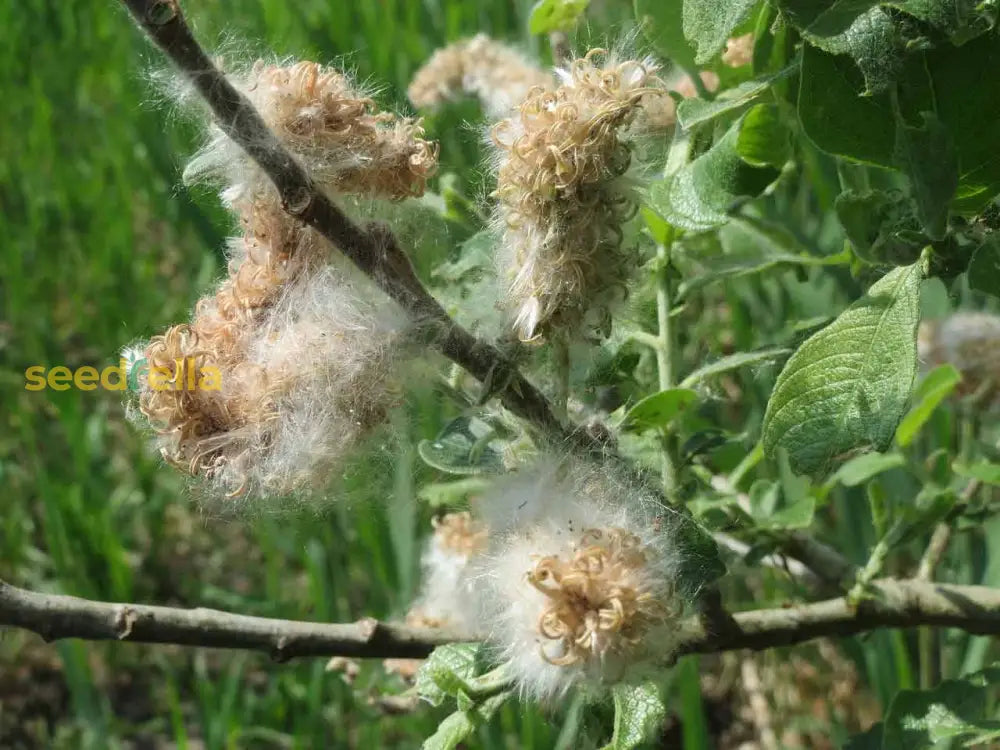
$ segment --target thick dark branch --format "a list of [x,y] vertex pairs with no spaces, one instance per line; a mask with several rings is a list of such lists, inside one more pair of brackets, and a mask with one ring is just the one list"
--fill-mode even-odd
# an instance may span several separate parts
[[[34,593],[0,582],[0,624],[32,630],[47,640],[74,638],[256,650],[281,660],[304,656],[397,657],[422,657],[442,643],[477,639],[474,634],[452,633],[377,622],[368,618],[350,624],[323,624],[247,616],[206,609],[188,609],[100,602],[65,596]],[[710,653],[742,649],[760,650],[791,645],[821,637],[854,635],[881,628],[927,626],[952,627],[976,634],[1000,635],[1000,590],[979,586],[965,586],[883,579],[870,584],[871,597],[852,609],[843,597],[810,604],[736,613],[723,632],[707,632],[698,617],[684,623],[682,653]]]
[[261,167],[277,188],[285,210],[326,237],[409,314],[414,321],[422,325],[436,349],[491,388],[506,407],[550,436],[588,441],[582,433],[569,434],[555,416],[544,396],[519,373],[495,347],[472,336],[456,323],[420,283],[409,260],[390,232],[378,227],[359,227],[316,186],[308,174],[271,132],[249,101],[230,84],[195,40],[181,13],[178,0],[122,0],[138,23],[191,82],[210,107],[220,128]]

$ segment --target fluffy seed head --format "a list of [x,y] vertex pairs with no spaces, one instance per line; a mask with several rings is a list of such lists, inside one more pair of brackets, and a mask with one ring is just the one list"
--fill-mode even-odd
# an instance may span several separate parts
[[982,404],[994,407],[1000,406],[1000,316],[991,313],[973,312],[957,312],[941,320],[934,320],[921,323],[918,334],[918,358],[927,369],[946,363],[952,363],[963,375],[960,391],[965,394],[977,393],[984,398]]
[[209,494],[218,497],[270,497],[321,489],[363,438],[384,421],[388,408],[397,400],[394,370],[400,359],[404,324],[401,311],[370,297],[371,291],[327,265],[309,272],[284,288],[278,300],[230,345],[220,345],[217,338],[203,349],[198,316],[192,324],[176,326],[149,342],[145,353],[151,367],[162,366],[169,370],[171,384],[184,385],[185,375],[178,371],[177,361],[199,368],[211,364],[219,371],[218,389],[142,388],[138,406],[156,431],[162,454],[169,463],[205,480]]
[[433,520],[434,530],[422,557],[423,580],[421,594],[406,618],[409,624],[430,627],[453,627],[467,630],[475,625],[473,618],[475,594],[469,576],[470,562],[485,550],[488,540],[486,526],[472,518],[468,511],[447,514]]
[[498,516],[490,523],[508,524],[492,534],[490,549],[476,564],[476,584],[480,592],[482,626],[510,662],[513,675],[523,693],[539,698],[553,697],[579,684],[593,689],[637,677],[657,658],[667,658],[677,641],[677,624],[684,605],[674,586],[679,558],[671,523],[644,502],[652,500],[644,489],[610,476],[607,468],[575,464],[562,469],[545,469],[513,479],[482,498],[483,514]]
[[[610,61],[602,50],[594,50],[559,73],[563,84],[553,92],[535,88],[520,105],[517,115],[498,123],[491,131],[497,154],[499,204],[497,222],[502,235],[501,278],[508,282],[507,301],[515,317],[514,327],[525,341],[534,337],[546,328],[577,328],[582,321],[602,328],[610,295],[624,284],[629,265],[622,251],[622,225],[636,210],[634,189],[626,175],[631,161],[631,150],[623,131],[635,114],[643,97],[650,94],[655,68],[649,61]],[[588,312],[597,312],[597,320],[585,320]]]
[[[395,200],[422,194],[427,180],[437,166],[437,146],[423,139],[421,122],[376,110],[373,100],[357,90],[342,72],[307,61],[286,65],[273,65],[258,61],[247,73],[230,75],[230,79],[249,99],[277,138],[301,160],[318,184],[330,191]],[[251,200],[266,181],[246,154],[214,125],[210,142],[189,165],[185,173],[185,180],[216,179],[227,185],[223,199],[236,206],[241,200]]]
[[[150,420],[165,460],[206,481],[210,495],[228,497],[306,495],[325,485],[354,447],[383,422],[397,392],[395,370],[404,353],[406,322],[402,312],[351,270],[333,266],[330,242],[283,210],[278,193],[260,169],[214,125],[210,143],[188,164],[187,178],[210,178],[223,184],[222,200],[237,213],[244,235],[232,241],[228,274],[213,293],[198,302],[191,323],[173,327],[147,344],[144,357],[167,376],[163,389],[142,382],[138,410]],[[436,163],[436,148],[422,138],[420,123],[375,110],[372,100],[357,91],[343,73],[308,62],[271,66],[259,62],[248,72],[230,78],[251,101],[275,136],[300,160],[320,187],[357,200],[395,200],[421,194]],[[198,376],[204,368],[213,368],[217,381],[212,388],[203,388]],[[197,387],[186,372],[194,369]]]
[[434,108],[463,94],[476,96],[489,119],[495,119],[508,115],[515,106],[521,102],[534,87],[554,89],[554,79],[515,50],[482,34],[471,38],[461,40],[438,50],[416,73],[408,89],[409,100],[418,108]]

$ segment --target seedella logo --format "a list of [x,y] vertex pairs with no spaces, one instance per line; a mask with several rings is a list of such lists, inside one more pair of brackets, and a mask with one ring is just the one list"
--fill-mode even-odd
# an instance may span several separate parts
[[145,357],[131,358],[122,356],[117,366],[109,365],[99,372],[96,367],[84,366],[72,370],[65,366],[56,366],[49,369],[40,365],[29,367],[25,370],[25,389],[29,391],[39,391],[49,388],[58,391],[64,391],[74,388],[85,391],[93,391],[99,387],[105,390],[138,392],[147,389],[155,391],[221,391],[221,373],[218,367],[211,365],[198,367],[193,357],[175,359],[171,364],[151,367]]

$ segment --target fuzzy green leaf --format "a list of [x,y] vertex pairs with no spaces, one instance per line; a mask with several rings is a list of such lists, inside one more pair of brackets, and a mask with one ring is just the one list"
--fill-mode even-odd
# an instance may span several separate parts
[[650,739],[663,722],[666,712],[658,686],[652,682],[646,682],[638,685],[619,684],[614,687],[613,694],[615,709],[614,732],[610,743],[605,746],[604,750],[631,750]]
[[902,65],[907,40],[898,20],[872,0],[839,0],[812,17],[812,10],[824,7],[810,0],[781,0],[782,7],[798,6],[797,18],[800,24],[811,16],[811,20],[801,29],[803,37],[813,46],[835,55],[848,55],[863,75],[865,94],[869,95],[886,91],[898,75]]
[[798,104],[799,117],[805,134],[821,149],[829,153],[857,161],[888,167],[894,166],[895,118],[887,95],[860,96],[864,88],[862,76],[849,56],[831,54],[809,44],[804,45]]
[[875,190],[859,192],[849,190],[838,196],[835,202],[836,214],[858,257],[873,263],[890,263],[896,265],[909,265],[917,259],[926,243],[926,238],[920,231],[920,225],[913,208],[913,202],[902,194]]
[[961,43],[989,30],[992,25],[989,15],[990,11],[989,4],[978,0],[883,0],[882,5],[899,9],[916,18],[934,26],[954,37],[955,43]]
[[868,293],[845,311],[831,324],[808,339],[790,359],[777,380],[764,417],[763,443],[766,454],[775,455],[779,448],[785,448],[793,471],[810,474],[825,472],[842,457],[859,450],[885,450],[891,440],[908,400],[916,371],[916,331],[919,320],[919,296],[922,274],[921,263],[895,269],[871,286]]
[[895,437],[897,444],[905,447],[912,442],[938,405],[952,392],[961,380],[961,375],[952,364],[943,364],[930,372],[921,382],[915,391],[913,399],[914,404],[898,426]]
[[922,70],[929,73],[936,115],[951,133],[960,163],[959,178],[953,209],[968,213],[980,211],[1000,192],[1000,150],[997,146],[997,124],[1000,119],[1000,47],[995,34],[989,34],[957,47],[946,43],[924,53]]
[[544,34],[554,31],[568,31],[576,25],[589,4],[589,0],[539,0],[531,9],[529,17],[529,31],[533,34]]
[[995,666],[978,673],[956,680],[943,681],[932,689],[923,691],[905,690],[898,693],[893,699],[883,723],[883,750],[919,750],[923,748],[938,747],[942,743],[958,741],[964,746],[983,746],[1000,738],[1000,724],[990,693],[994,694],[1000,671]]
[[447,697],[457,697],[458,691],[466,689],[468,681],[475,677],[483,669],[482,656],[482,645],[478,643],[460,643],[441,646],[435,649],[419,668],[415,679],[416,689],[421,698],[436,706],[441,705]]
[[677,121],[682,128],[687,129],[713,120],[721,116],[738,111],[751,104],[758,97],[764,93],[775,83],[789,76],[798,69],[798,60],[779,72],[743,82],[732,88],[724,91],[711,101],[698,98],[688,98],[677,105]]
[[627,411],[621,424],[621,429],[628,432],[636,432],[667,427],[671,421],[681,414],[697,400],[697,392],[684,388],[674,388],[661,391],[641,399]]
[[958,165],[956,153],[950,132],[933,113],[922,112],[923,123],[915,128],[898,119],[895,152],[897,161],[902,171],[908,176],[917,213],[924,231],[931,239],[940,240],[945,236],[950,203],[958,186]]
[[775,105],[759,104],[749,110],[744,119],[737,142],[737,152],[744,161],[754,166],[763,167],[769,166],[779,169],[792,157],[792,139],[791,130],[781,117],[779,108]]
[[650,203],[671,225],[693,231],[705,231],[726,224],[731,212],[744,202],[760,194],[780,174],[776,169],[754,167],[741,158],[737,151],[741,121],[734,124],[724,136],[706,152],[681,168],[673,175],[653,185],[650,192]]
[[723,49],[727,40],[735,28],[748,18],[757,0],[685,0],[683,4],[683,27],[684,35],[697,49],[695,63],[701,65],[708,62]]
[[974,253],[967,272],[969,286],[973,289],[1000,297],[1000,240],[995,235],[990,237],[978,247]]
[[682,552],[679,556],[680,564],[676,580],[678,593],[685,598],[695,597],[709,585],[725,574],[727,569],[720,556],[718,548],[710,533],[692,518],[682,517],[676,520],[676,538],[677,548]]
[[438,727],[434,735],[426,739],[422,745],[422,750],[453,750],[466,740],[482,725],[489,721],[500,707],[512,696],[509,691],[489,697],[465,710],[459,709],[444,719]]

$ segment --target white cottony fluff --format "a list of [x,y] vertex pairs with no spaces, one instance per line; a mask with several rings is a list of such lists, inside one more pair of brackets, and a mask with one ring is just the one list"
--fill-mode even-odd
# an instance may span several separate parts
[[480,596],[480,625],[508,661],[521,692],[540,699],[558,696],[576,685],[597,688],[641,676],[652,662],[669,657],[678,640],[677,625],[683,606],[675,585],[681,555],[675,543],[675,522],[647,489],[617,475],[615,468],[572,461],[522,474],[499,485],[480,500],[491,530],[489,550],[475,564],[475,587]]
[[470,633],[475,627],[474,587],[470,575],[470,564],[485,548],[487,536],[485,527],[473,520],[468,512],[449,513],[434,522],[435,532],[429,539],[421,560],[423,581],[420,596],[407,618],[415,624],[434,627],[449,627]]

